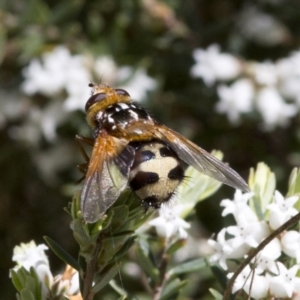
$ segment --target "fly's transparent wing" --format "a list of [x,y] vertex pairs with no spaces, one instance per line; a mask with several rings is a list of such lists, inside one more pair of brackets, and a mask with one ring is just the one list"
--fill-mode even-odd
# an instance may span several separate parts
[[134,149],[126,144],[127,142],[102,133],[96,138],[89,164],[81,194],[81,208],[85,221],[89,223],[95,222],[104,215],[108,208],[116,201],[120,194],[125,188],[127,186],[130,169],[132,165],[134,157]]
[[246,192],[249,191],[249,188],[245,181],[240,177],[240,175],[227,165],[206,151],[190,141],[184,137],[168,128],[163,125],[157,125],[155,135],[160,139],[167,143],[177,154],[179,158],[199,171],[223,183]]

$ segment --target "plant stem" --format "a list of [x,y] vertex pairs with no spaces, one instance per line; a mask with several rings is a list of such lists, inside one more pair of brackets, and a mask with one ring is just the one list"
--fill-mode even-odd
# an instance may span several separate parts
[[160,280],[158,284],[156,285],[154,295],[153,300],[158,300],[161,298],[161,294],[163,289],[163,287],[167,279],[166,276],[166,272],[169,261],[169,257],[166,252],[167,248],[167,242],[165,242],[164,250],[162,254],[162,259],[159,267],[160,275]]
[[84,285],[83,290],[83,300],[92,300],[94,297],[94,293],[91,292],[92,287],[98,260],[99,254],[101,249],[103,236],[101,232],[96,240],[96,244],[94,252],[92,258],[87,264],[86,273],[85,271],[83,285]]

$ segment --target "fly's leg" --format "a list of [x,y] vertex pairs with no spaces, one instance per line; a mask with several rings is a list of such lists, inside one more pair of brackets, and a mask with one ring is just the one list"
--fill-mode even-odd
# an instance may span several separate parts
[[88,138],[78,135],[77,134],[75,138],[79,148],[80,152],[82,155],[85,161],[84,163],[77,165],[77,169],[82,173],[85,175],[76,182],[76,183],[80,183],[85,177],[86,172],[87,172],[89,161],[90,159],[83,146],[83,144],[86,144],[92,146],[94,145],[94,141],[95,140]]

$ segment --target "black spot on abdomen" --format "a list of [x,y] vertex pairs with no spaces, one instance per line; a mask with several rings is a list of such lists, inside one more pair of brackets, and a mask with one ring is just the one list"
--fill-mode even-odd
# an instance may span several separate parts
[[146,151],[142,151],[136,152],[134,160],[132,167],[132,169],[133,169],[138,166],[144,162],[148,161],[152,159],[155,159],[155,155],[152,151],[148,150],[144,150]]
[[159,176],[157,173],[151,172],[145,172],[141,171],[136,174],[136,175],[130,182],[130,187],[135,191],[136,191],[149,184],[151,184],[155,183],[159,181]]
[[178,159],[178,157],[174,151],[167,146],[165,146],[159,149],[159,151],[161,156],[164,157],[173,157],[177,159]]
[[169,179],[174,180],[179,180],[181,182],[183,180],[184,176],[184,171],[181,165],[177,165],[176,167],[169,171],[168,176]]

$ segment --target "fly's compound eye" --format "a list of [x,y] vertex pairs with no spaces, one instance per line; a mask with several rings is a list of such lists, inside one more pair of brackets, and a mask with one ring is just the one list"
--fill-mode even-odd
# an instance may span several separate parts
[[103,100],[107,97],[106,93],[100,93],[96,94],[90,97],[87,102],[85,106],[85,111],[87,112],[91,106],[95,103]]
[[115,89],[115,91],[118,95],[123,96],[130,97],[129,93],[123,89]]

